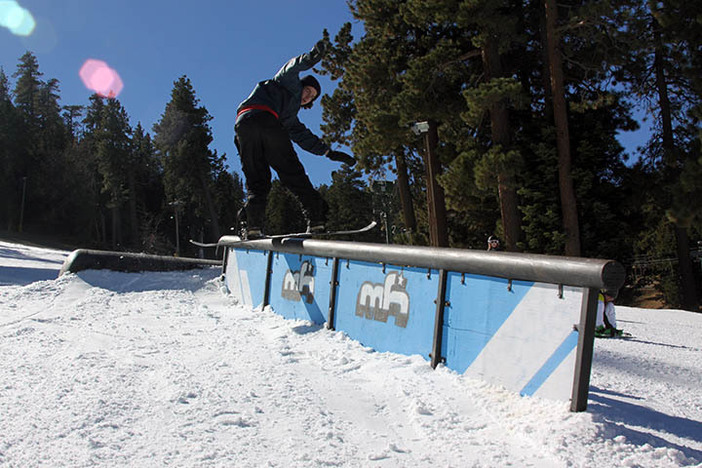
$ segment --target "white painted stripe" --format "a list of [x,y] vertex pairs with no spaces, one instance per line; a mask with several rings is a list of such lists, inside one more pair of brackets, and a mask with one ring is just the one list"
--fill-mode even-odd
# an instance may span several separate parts
[[[526,385],[573,330],[573,325],[579,322],[582,294],[582,288],[563,287],[563,299],[558,298],[558,286],[538,283],[533,285],[509,317],[466,371],[466,375],[502,385],[510,390],[519,391]],[[556,376],[562,376],[564,372],[554,371],[548,380],[550,385],[563,386],[567,389],[569,398],[572,387],[573,377],[572,359],[566,358],[559,368],[567,363],[571,366],[568,382],[552,382]]]
[[252,295],[249,282],[248,273],[246,270],[240,270],[238,264],[237,251],[231,248],[228,258],[227,270],[228,274],[226,275],[227,287],[231,295],[237,299],[242,305],[253,305]]

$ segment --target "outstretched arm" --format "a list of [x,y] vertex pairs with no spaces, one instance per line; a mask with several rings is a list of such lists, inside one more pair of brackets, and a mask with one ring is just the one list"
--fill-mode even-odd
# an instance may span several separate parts
[[326,42],[320,39],[310,51],[302,54],[289,60],[276,74],[273,79],[283,85],[294,80],[299,80],[299,73],[311,68],[323,58],[326,52]]

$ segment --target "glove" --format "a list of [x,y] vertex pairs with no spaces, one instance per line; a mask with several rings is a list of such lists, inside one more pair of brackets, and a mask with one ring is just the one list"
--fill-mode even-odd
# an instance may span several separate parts
[[344,163],[350,166],[355,165],[356,161],[353,157],[343,152],[339,151],[330,150],[325,156],[331,160]]
[[321,60],[327,52],[327,42],[323,39],[318,41],[309,53],[311,58],[316,61]]

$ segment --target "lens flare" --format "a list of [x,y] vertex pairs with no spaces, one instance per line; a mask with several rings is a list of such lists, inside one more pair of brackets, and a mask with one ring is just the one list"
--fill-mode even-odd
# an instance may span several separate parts
[[0,0],[0,25],[9,29],[13,34],[21,36],[30,36],[36,27],[36,22],[32,15],[27,9],[23,8],[14,0]]
[[114,98],[119,95],[123,88],[123,83],[118,73],[107,65],[104,61],[92,59],[88,59],[80,69],[79,74],[86,88],[95,92],[102,97]]

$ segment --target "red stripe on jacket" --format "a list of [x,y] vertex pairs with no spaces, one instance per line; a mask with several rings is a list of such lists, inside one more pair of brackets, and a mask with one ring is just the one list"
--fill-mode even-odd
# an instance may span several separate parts
[[249,111],[254,110],[260,110],[268,112],[272,114],[277,119],[279,118],[278,114],[272,109],[269,107],[265,105],[258,105],[252,104],[254,105],[249,105],[241,109],[237,114],[237,119],[243,114]]

